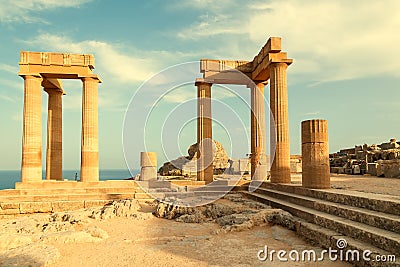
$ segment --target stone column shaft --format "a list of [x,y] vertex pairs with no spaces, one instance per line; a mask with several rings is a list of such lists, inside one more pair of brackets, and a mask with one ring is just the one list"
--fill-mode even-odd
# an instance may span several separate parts
[[46,166],[46,180],[62,180],[62,99],[63,91],[58,88],[45,88],[45,90],[48,94],[48,113],[47,136]]
[[38,76],[27,75],[23,76],[24,80],[24,99],[23,122],[22,154],[21,175],[21,182],[40,182],[42,179],[42,127],[41,98],[42,100],[41,91],[41,84],[42,78]]
[[213,181],[213,157],[212,126],[211,98],[211,88],[212,84],[203,82],[195,82],[198,90],[198,107],[197,130],[197,142],[199,146],[197,166],[197,180],[201,181],[205,181],[208,183]]
[[286,76],[287,64],[285,63],[272,63],[270,66],[270,103],[273,119],[271,119],[271,126],[270,128],[271,132],[270,136],[271,140],[271,158],[274,154],[274,143],[275,145],[275,156],[271,168],[271,182],[276,183],[291,183],[290,170],[290,144],[289,139],[288,104],[287,75]]
[[98,147],[98,84],[99,80],[95,78],[87,77],[82,79],[83,81],[82,108],[82,126],[81,149],[81,172],[80,177],[82,182],[94,182],[99,181],[99,170]]
[[301,125],[302,131],[302,186],[307,188],[318,189],[326,189],[330,188],[330,167],[329,156],[328,133],[328,122],[325,120],[309,120],[307,121],[303,121]]
[[264,91],[265,83],[258,83],[256,86],[251,88],[251,154],[251,176],[253,180],[264,180],[267,176],[266,153],[265,154],[266,144],[265,116],[264,99]]
[[157,178],[157,156],[156,152],[141,152],[141,170],[140,179],[141,181],[150,180],[156,180]]

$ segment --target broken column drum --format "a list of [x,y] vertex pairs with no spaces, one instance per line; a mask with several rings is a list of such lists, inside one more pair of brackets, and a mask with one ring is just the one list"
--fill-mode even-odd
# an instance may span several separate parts
[[326,189],[330,188],[330,172],[329,157],[328,134],[328,124],[327,120],[308,120],[302,122],[301,126],[302,130],[302,186],[307,188],[318,189]]
[[152,180],[157,179],[157,156],[156,152],[141,152],[141,170],[140,179],[141,181],[148,180]]

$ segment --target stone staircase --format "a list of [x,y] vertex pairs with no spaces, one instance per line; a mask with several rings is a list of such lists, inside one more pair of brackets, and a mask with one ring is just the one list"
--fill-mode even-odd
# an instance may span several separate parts
[[[333,189],[327,190],[315,190],[303,188],[297,185],[263,183],[261,187],[257,188],[242,187],[242,192],[252,199],[289,212],[294,216],[297,222],[295,228],[300,235],[326,248],[338,249],[337,245],[338,239],[344,239],[348,242],[343,250],[350,249],[360,251],[360,260],[351,262],[357,266],[400,266],[400,197]],[[362,254],[365,250],[372,250],[371,259],[378,255],[396,255],[396,262],[389,262],[368,261],[363,259]]]
[[216,199],[223,196],[233,188],[236,183],[231,183],[227,181],[216,181],[205,187],[203,182],[180,180],[171,182],[165,181],[156,181],[111,180],[109,181],[104,181],[83,183],[74,181],[45,181],[37,183],[17,183],[15,189],[0,190],[0,217],[14,216],[19,214],[23,214],[39,212],[53,212],[86,208],[103,205],[119,199],[136,199],[141,202],[174,197],[177,198],[197,199],[202,197],[206,197]]
[[45,181],[42,183],[17,183],[15,189],[0,190],[0,217],[14,216],[20,214],[43,212],[53,212],[78,209],[104,205],[118,199],[129,199],[136,198],[137,194],[141,201],[149,200],[143,194],[143,192],[134,181],[129,181],[122,180],[118,181],[105,181],[89,183],[83,183],[72,181],[65,181],[61,182],[53,181]]

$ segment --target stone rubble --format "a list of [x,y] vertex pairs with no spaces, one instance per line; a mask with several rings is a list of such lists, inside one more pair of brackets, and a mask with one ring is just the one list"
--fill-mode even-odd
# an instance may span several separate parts
[[400,145],[393,137],[389,142],[378,145],[374,144],[370,145],[365,144],[361,146],[356,146],[353,148],[343,149],[336,153],[330,154],[330,169],[331,173],[360,174],[369,174],[373,176],[392,178],[400,178]]
[[204,206],[192,207],[185,207],[179,206],[174,203],[169,203],[159,202],[156,206],[154,213],[155,216],[185,223],[192,223],[215,222],[222,228],[216,232],[242,231],[250,229],[256,226],[267,224],[269,223],[283,225],[290,229],[294,229],[295,221],[293,217],[289,213],[279,209],[274,209],[267,205],[244,198],[241,193],[232,193],[227,195],[222,199]]

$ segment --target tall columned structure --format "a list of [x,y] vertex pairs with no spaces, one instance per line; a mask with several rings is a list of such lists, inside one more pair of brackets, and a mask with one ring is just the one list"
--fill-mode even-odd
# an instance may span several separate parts
[[[271,119],[271,143],[275,145],[275,156],[271,168],[271,182],[276,183],[291,183],[290,170],[290,151],[289,132],[288,109],[288,100],[287,79],[286,72],[288,64],[284,63],[272,63],[270,66],[270,102],[271,110],[274,121]],[[271,152],[271,156],[273,155],[274,151]],[[273,150],[273,146],[271,145],[271,149]]]
[[[264,99],[264,86],[270,79],[270,106],[271,110],[270,143],[270,158],[273,159],[271,170],[271,182],[276,183],[290,183],[291,179],[290,174],[290,149],[288,119],[288,97],[286,72],[287,68],[294,60],[287,58],[287,53],[282,51],[282,45],[281,38],[271,36],[252,61],[236,60],[226,60],[204,59],[200,60],[200,71],[203,75],[201,80],[206,83],[215,84],[234,84],[245,85],[250,88],[251,94],[251,172],[253,180],[265,180],[269,165],[267,161],[266,148],[265,118]],[[201,135],[198,131],[198,140]]]
[[201,81],[196,81],[195,85],[197,86],[198,99],[197,136],[198,149],[197,170],[197,180],[202,181],[209,183],[213,181],[213,152],[212,129],[212,123],[211,100],[211,88],[212,84]]
[[48,111],[47,134],[47,140],[46,163],[46,180],[56,180],[60,181],[63,179],[62,176],[62,96],[65,94],[62,89],[51,85],[44,85],[44,89],[48,94]]
[[82,78],[83,82],[82,105],[82,125],[81,148],[81,182],[91,182],[99,180],[99,170],[98,147],[98,87],[99,79],[91,77]]
[[260,82],[256,84],[256,86],[250,88],[251,98],[251,176],[253,180],[263,180],[267,178],[267,173],[266,140],[265,119],[264,96],[264,88],[267,82]]
[[82,127],[81,150],[81,182],[94,182],[99,181],[98,140],[98,85],[101,81],[97,75],[92,73],[94,66],[94,56],[87,54],[78,54],[43,52],[31,52],[21,51],[19,75],[24,79],[24,101],[21,179],[21,183],[42,182],[42,122],[41,103],[42,95],[41,86],[48,94],[47,148],[46,153],[46,180],[54,180],[59,181],[63,180],[62,173],[62,99],[63,91],[60,79],[78,79],[83,82],[82,105]]
[[39,75],[21,75],[24,80],[24,99],[23,122],[22,153],[21,176],[21,182],[36,182],[42,180],[42,118],[41,107],[42,103],[41,88],[42,77]]

